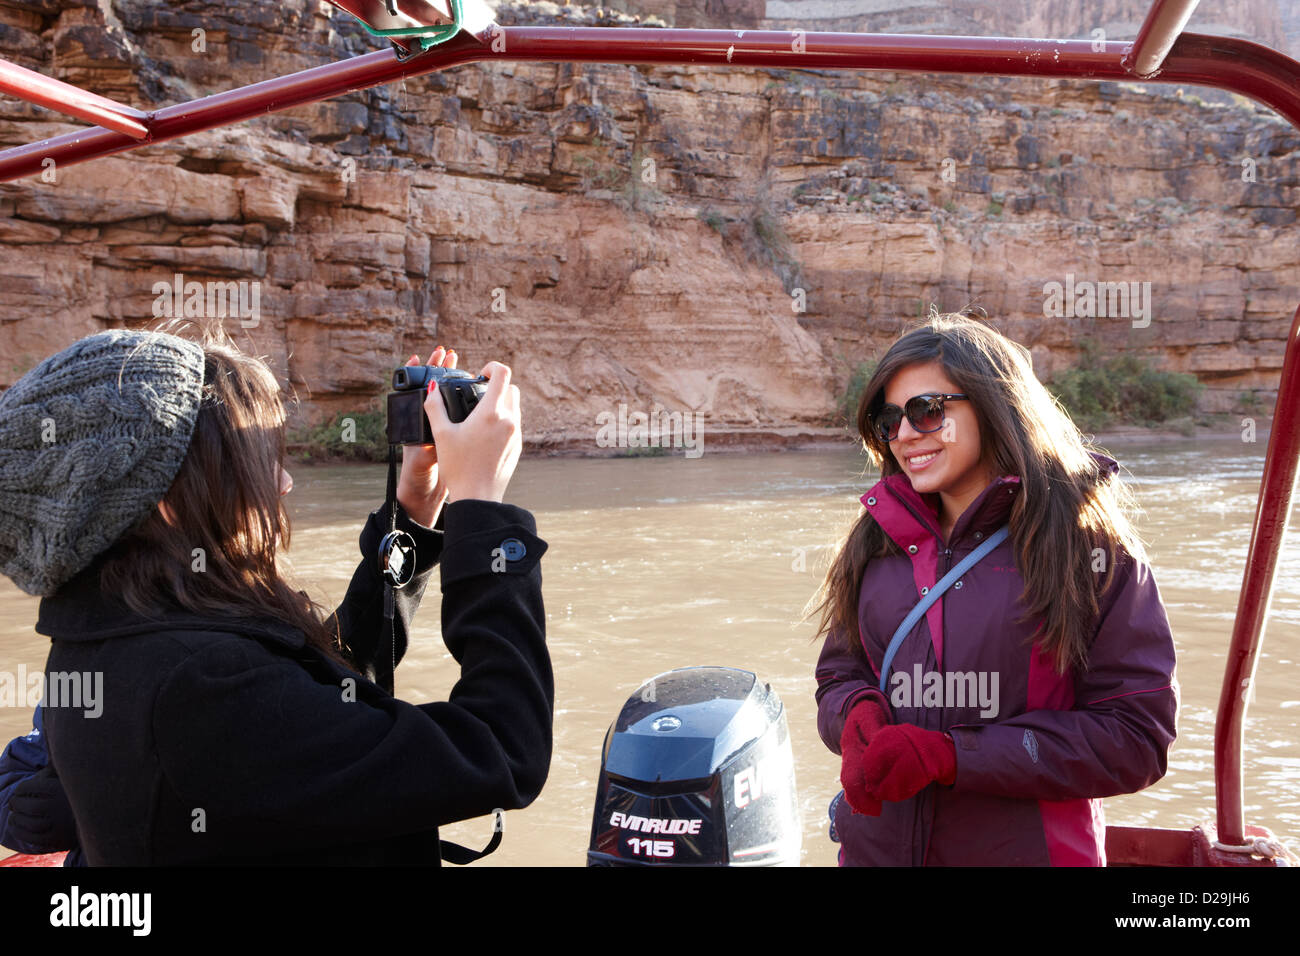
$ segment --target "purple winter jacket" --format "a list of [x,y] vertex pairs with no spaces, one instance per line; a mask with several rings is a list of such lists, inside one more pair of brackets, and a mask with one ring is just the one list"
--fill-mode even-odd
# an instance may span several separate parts
[[[892,663],[888,688],[893,721],[950,733],[956,745],[957,774],[954,786],[932,784],[907,801],[885,802],[880,817],[857,814],[841,799],[835,820],[845,865],[1104,865],[1105,826],[1099,798],[1141,790],[1164,776],[1178,709],[1174,646],[1165,610],[1149,567],[1122,553],[1117,578],[1103,598],[1087,671],[1060,675],[1029,640],[1038,621],[1017,622],[1024,585],[1009,537],[949,588],[904,639]],[[818,728],[823,741],[836,755],[848,710],[879,686],[879,669],[893,633],[927,588],[1007,521],[1021,482],[1015,475],[996,479],[960,516],[946,545],[939,532],[937,494],[919,495],[901,472],[881,480],[860,499],[903,553],[871,560],[864,573],[858,614],[862,655],[828,639],[817,665]],[[1093,453],[1103,468],[1118,472],[1115,460]]]

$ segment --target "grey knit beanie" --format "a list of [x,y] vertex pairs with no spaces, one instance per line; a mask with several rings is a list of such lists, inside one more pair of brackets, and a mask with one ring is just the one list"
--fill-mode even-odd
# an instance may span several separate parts
[[48,596],[83,569],[154,508],[167,492],[187,453],[202,394],[205,354],[199,345],[169,334],[112,329],[83,339],[40,363],[0,396],[0,571],[28,594]]

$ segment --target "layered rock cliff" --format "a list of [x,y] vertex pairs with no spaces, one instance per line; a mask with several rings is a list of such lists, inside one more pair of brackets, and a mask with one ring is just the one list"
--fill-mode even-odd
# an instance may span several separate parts
[[[682,27],[732,27],[859,32],[965,35],[977,36],[1018,36],[1065,39],[1093,37],[1093,30],[1102,30],[1109,40],[1133,39],[1151,6],[1151,0],[891,0],[613,0],[605,5],[619,10],[656,15],[671,25]],[[1287,22],[1298,16],[1287,3],[1222,0],[1197,7],[1188,29],[1194,32],[1245,38],[1285,52],[1293,32]]]
[[[1074,362],[1084,336],[1115,350],[1138,349],[1165,368],[1196,373],[1206,385],[1205,410],[1234,410],[1248,391],[1271,397],[1300,288],[1295,233],[1298,135],[1271,112],[1113,84],[780,70],[497,63],[467,66],[0,186],[0,386],[69,341],[107,326],[150,322],[167,307],[175,280],[257,293],[257,306],[225,319],[247,346],[265,355],[299,397],[295,422],[369,408],[392,365],[439,342],[456,346],[467,368],[495,359],[511,364],[522,392],[529,445],[595,452],[600,415],[665,408],[699,413],[714,445],[759,436],[773,442],[818,433],[855,365],[879,354],[903,324],[933,303],[948,311],[974,303],[1032,351],[1041,376]],[[380,47],[350,20],[323,5],[47,1],[0,8],[0,56],[143,108],[169,104]],[[1122,317],[1057,318],[1046,305],[1050,283],[1123,283],[1139,294]],[[79,126],[5,97],[0,100],[0,146],[18,145]],[[592,12],[543,4],[502,8],[501,22],[595,20]],[[1053,5],[1026,5],[1030,34],[1051,32]],[[638,8],[680,23],[683,8]],[[633,16],[602,11],[601,23],[634,23]],[[1259,15],[1257,28],[1281,30],[1279,17]],[[977,32],[1018,32],[1004,21]]]

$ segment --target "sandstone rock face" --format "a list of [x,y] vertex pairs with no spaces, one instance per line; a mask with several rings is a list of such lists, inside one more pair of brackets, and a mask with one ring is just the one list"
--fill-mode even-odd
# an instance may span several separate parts
[[[1040,37],[1057,39],[1090,38],[1100,28],[1110,40],[1133,39],[1150,8],[1152,0],[999,0],[995,3],[984,0],[615,0],[605,6],[638,14],[657,16],[671,26],[813,30],[826,31]],[[1247,0],[1227,0],[1198,6],[1188,27],[1193,32],[1240,37],[1286,52],[1292,39],[1300,33],[1300,15],[1290,3]]]
[[[198,304],[194,322],[219,321],[269,361],[298,399],[290,419],[303,423],[371,408],[393,366],[440,343],[456,346],[467,369],[495,359],[513,366],[530,447],[595,452],[599,416],[655,408],[700,413],[711,442],[788,441],[830,427],[839,395],[857,364],[879,356],[901,327],[934,304],[946,312],[974,304],[1031,351],[1041,377],[1071,365],[1087,336],[1114,350],[1137,349],[1164,368],[1195,373],[1206,385],[1205,410],[1235,410],[1246,391],[1271,401],[1300,288],[1295,233],[1298,135],[1271,112],[1104,84],[803,71],[503,63],[471,65],[0,185],[0,388],[61,346],[107,326],[150,324],[188,304],[187,283],[231,293],[224,319]],[[148,109],[380,48],[353,21],[323,5],[167,4],[122,0],[111,5],[48,0],[0,10],[0,56]],[[1121,316],[1052,315],[1050,284],[1106,283],[1135,293]],[[0,100],[0,147],[26,143],[78,128],[77,123],[8,98]],[[501,22],[570,22],[590,14],[549,4],[502,8]],[[1060,4],[1022,4],[1026,33],[1048,35]],[[630,15],[602,12],[601,23],[631,23],[657,11],[642,3]],[[1271,4],[1257,4],[1258,27],[1281,24]],[[1109,3],[1110,17],[1145,5]],[[749,9],[701,2],[700,12]],[[1248,7],[1221,3],[1215,17]]]

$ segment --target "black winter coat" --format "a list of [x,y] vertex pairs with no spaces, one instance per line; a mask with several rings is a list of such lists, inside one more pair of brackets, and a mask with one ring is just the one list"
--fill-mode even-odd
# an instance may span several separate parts
[[[527,805],[537,796],[548,774],[552,743],[553,679],[547,651],[539,560],[547,549],[529,512],[514,505],[468,499],[446,504],[433,530],[415,524],[398,505],[398,528],[414,536],[417,546],[416,577],[397,593],[395,622],[398,657],[434,565],[441,559],[443,641],[462,669],[447,702],[416,705],[395,698],[308,645],[302,632],[274,619],[215,619],[178,611],[147,621],[98,589],[97,563],[40,604],[37,630],[53,639],[46,675],[102,674],[101,714],[89,717],[87,707],[45,705],[45,720],[52,761],[73,806],[82,847],[91,866],[207,863],[439,863],[438,825]],[[387,505],[371,514],[361,536],[361,563],[336,614],[342,635],[359,663],[372,660],[384,625],[384,591],[376,554],[389,514]]]

